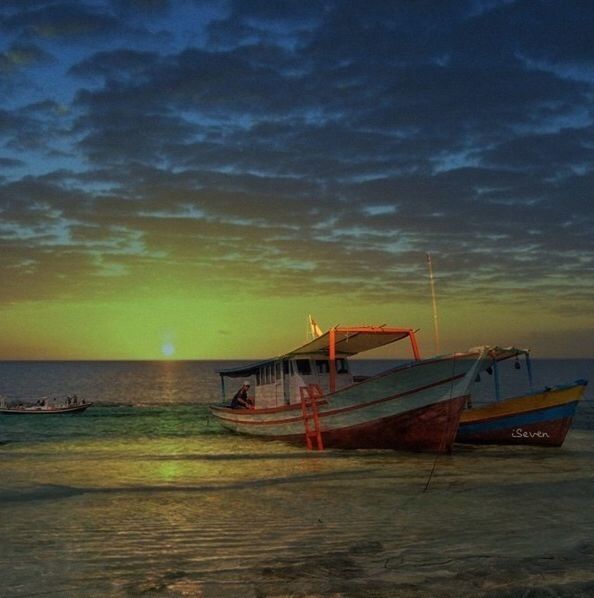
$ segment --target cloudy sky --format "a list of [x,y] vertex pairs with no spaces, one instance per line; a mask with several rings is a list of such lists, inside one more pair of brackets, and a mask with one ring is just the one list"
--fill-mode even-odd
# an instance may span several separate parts
[[431,1],[279,0],[1,0],[0,13],[0,358],[187,358],[258,357],[287,350],[303,342],[309,312],[323,325],[384,323],[419,328],[423,353],[434,352],[426,252],[432,253],[443,351],[487,343],[529,345],[537,356],[594,356],[594,43],[594,5],[588,2],[488,0]]

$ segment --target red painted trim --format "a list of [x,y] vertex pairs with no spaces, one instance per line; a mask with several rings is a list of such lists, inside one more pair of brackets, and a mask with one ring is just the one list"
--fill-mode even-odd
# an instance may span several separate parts
[[[289,405],[284,405],[277,407],[264,408],[246,409],[231,409],[230,407],[221,405],[209,405],[209,408],[213,411],[219,411],[222,413],[227,413],[232,412],[244,415],[267,414],[294,411],[300,409],[300,403],[293,403]],[[318,405],[329,404],[325,398],[318,401]]]
[[346,326],[347,327],[338,326],[333,328],[338,332],[347,333],[363,333],[386,334],[390,335],[395,334],[408,334],[414,329],[396,327],[374,326],[356,326],[352,327]]

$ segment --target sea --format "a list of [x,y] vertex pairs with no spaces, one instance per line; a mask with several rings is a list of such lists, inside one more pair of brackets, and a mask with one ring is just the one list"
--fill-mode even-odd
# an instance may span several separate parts
[[[150,596],[245,597],[286,596],[297,597],[487,596],[491,597],[594,596],[594,396],[590,385],[563,447],[553,448],[455,445],[451,456],[376,450],[316,450],[227,433],[209,414],[207,404],[221,401],[218,369],[238,362],[162,361],[158,362],[0,362],[0,392],[10,403],[75,394],[95,404],[82,414],[55,416],[0,416],[0,597],[73,597]],[[594,381],[594,360],[533,360],[534,385],[551,386],[586,378]],[[388,365],[381,361],[354,361],[353,370],[367,375]],[[515,382],[503,387],[504,393],[515,392]],[[491,384],[485,372],[479,386]]]

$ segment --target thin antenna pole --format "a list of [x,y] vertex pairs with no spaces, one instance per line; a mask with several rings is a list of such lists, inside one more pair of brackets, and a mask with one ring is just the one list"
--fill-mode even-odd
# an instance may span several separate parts
[[438,354],[440,353],[440,347],[439,330],[436,298],[434,277],[433,273],[431,257],[429,253],[426,253],[429,271],[430,284],[432,296],[433,313],[434,333],[434,337],[435,353]]

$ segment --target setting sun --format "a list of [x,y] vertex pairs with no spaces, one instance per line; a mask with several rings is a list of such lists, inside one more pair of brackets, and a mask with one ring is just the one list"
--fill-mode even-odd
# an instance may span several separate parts
[[161,351],[164,357],[172,357],[175,353],[175,348],[173,344],[168,342],[169,343],[164,343],[161,348]]

